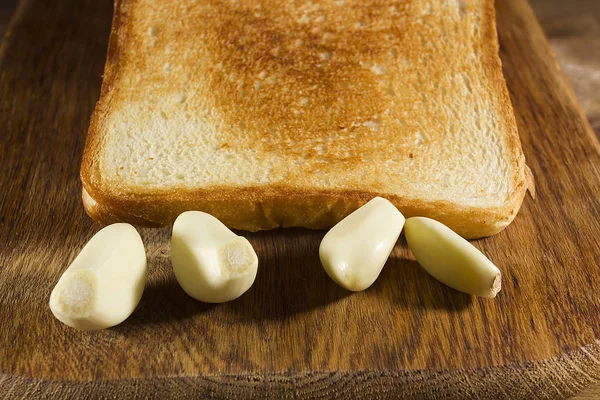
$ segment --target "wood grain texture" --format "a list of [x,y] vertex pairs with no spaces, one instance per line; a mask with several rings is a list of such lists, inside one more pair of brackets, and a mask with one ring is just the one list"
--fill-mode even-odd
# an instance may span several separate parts
[[[531,0],[531,4],[537,17],[565,74],[573,88],[581,107],[598,137],[600,137],[600,2],[593,0],[571,0],[567,2],[560,0]],[[600,399],[600,385],[593,385],[570,399],[583,400]]]
[[10,20],[12,16],[18,0],[0,0],[0,41],[4,36]]
[[[597,136],[600,138],[600,2],[593,0],[572,0],[568,2],[561,0],[531,0],[531,4],[538,19],[565,74],[573,88],[581,106]],[[600,385],[593,385],[570,399],[583,400],[600,399]]]
[[418,267],[401,239],[375,286],[364,292],[352,294],[336,286],[320,267],[317,250],[323,231],[281,230],[245,235],[254,245],[260,260],[259,274],[252,290],[236,301],[218,306],[199,303],[186,296],[176,283],[169,264],[168,230],[141,230],[150,261],[148,283],[140,305],[130,319],[116,328],[98,332],[77,332],[55,321],[47,306],[50,291],[63,270],[98,228],[85,215],[80,202],[79,163],[90,113],[98,96],[112,10],[109,2],[64,0],[23,0],[0,52],[0,277],[0,392],[11,398],[97,397],[199,398],[279,397],[284,398],[564,398],[600,379],[600,299],[595,289],[600,282],[600,240],[597,234],[600,228],[600,148],[553,56],[529,6],[522,0],[498,1],[498,25],[503,63],[527,160],[537,179],[538,199],[527,198],[515,223],[497,236],[474,243],[503,270],[503,292],[493,301],[467,297],[436,282]]
[[596,0],[571,0],[567,2],[560,0],[533,0],[531,3],[543,29],[560,64],[575,92],[581,106],[597,136],[600,137],[600,3]]

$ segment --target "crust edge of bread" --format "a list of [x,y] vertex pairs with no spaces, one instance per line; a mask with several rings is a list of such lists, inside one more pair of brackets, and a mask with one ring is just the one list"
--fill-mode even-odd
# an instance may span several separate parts
[[300,194],[263,196],[260,200],[250,191],[231,192],[220,198],[216,197],[178,198],[178,202],[171,199],[167,202],[164,197],[152,200],[140,198],[117,199],[116,203],[104,198],[98,200],[90,194],[84,185],[82,196],[85,209],[91,218],[105,225],[117,222],[127,222],[144,227],[155,227],[170,226],[181,212],[192,210],[204,211],[216,217],[230,228],[251,231],[267,230],[282,227],[304,227],[314,229],[323,229],[330,228],[350,213],[377,195],[388,198],[407,218],[413,216],[426,216],[440,221],[465,238],[471,239],[494,235],[510,224],[517,214],[527,190],[525,182],[514,192],[509,202],[494,208],[460,207],[451,203],[414,201],[407,202],[400,197],[374,193],[347,192],[343,193],[304,193]]

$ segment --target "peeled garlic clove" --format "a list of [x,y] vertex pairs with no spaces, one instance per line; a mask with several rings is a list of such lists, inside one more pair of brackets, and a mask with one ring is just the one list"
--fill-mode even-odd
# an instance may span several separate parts
[[408,246],[421,266],[431,275],[439,281],[459,291],[487,298],[494,298],[501,288],[501,272],[489,259],[470,243],[443,224],[435,220],[423,217],[414,217],[406,220],[405,228],[405,234]]
[[142,240],[134,227],[124,223],[118,223],[103,228],[91,239],[63,274],[51,293],[49,305],[56,318],[67,325],[78,329],[87,330],[103,329],[119,324],[131,315],[141,299],[146,279],[146,255]]
[[325,236],[320,245],[319,254],[322,265],[329,276],[337,283],[348,290],[359,291],[366,289],[373,284],[379,275],[397,240],[404,224],[405,219],[395,206],[384,198],[376,197],[349,215],[333,227]]
[[257,255],[248,240],[235,234],[216,218],[206,213],[197,211],[189,211],[181,214],[176,220],[173,227],[171,259],[173,267],[177,280],[185,292],[192,297],[203,302],[220,303],[236,299],[248,290],[254,282],[257,273],[258,263]]

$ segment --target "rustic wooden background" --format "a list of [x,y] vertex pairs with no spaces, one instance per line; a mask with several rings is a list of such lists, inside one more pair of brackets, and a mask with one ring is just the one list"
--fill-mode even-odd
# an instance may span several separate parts
[[[529,0],[561,66],[576,94],[580,104],[596,134],[600,138],[600,0]],[[576,400],[583,400],[600,399],[600,385],[593,385],[571,399]]]
[[532,5],[556,56],[565,74],[568,78],[589,121],[596,134],[600,136],[600,0],[529,0]]
[[[600,53],[599,49],[600,33],[600,2],[593,0],[576,0],[572,1],[554,0],[533,0],[532,4],[538,16],[562,67],[569,78],[574,88],[585,113],[598,134],[600,130],[599,96],[600,92]],[[0,0],[0,34],[6,29],[7,23],[14,9],[14,1]],[[583,399],[600,398],[600,385],[586,390],[574,398]]]

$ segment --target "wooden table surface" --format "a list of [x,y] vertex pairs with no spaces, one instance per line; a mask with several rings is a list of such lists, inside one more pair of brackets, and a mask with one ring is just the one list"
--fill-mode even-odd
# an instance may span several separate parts
[[[600,1],[594,0],[529,0],[561,66],[576,94],[579,102],[597,136],[600,137]],[[572,400],[583,400],[600,399],[600,385],[593,385],[572,398]]]
[[555,54],[564,72],[576,93],[581,106],[596,134],[600,136],[600,1],[594,0],[532,0],[531,3],[544,30]]
[[[166,231],[142,230],[151,261],[149,285],[136,314],[120,328],[96,334],[83,334],[66,329],[50,316],[44,302],[65,263],[97,228],[83,213],[78,198],[77,166],[91,108],[97,98],[111,7],[96,1],[26,1],[0,54],[0,125],[5,129],[0,140],[1,167],[0,228],[0,326],[0,385],[7,385],[14,397],[27,395],[86,394],[100,389],[105,395],[145,393],[158,387],[175,393],[192,388],[208,395],[226,387],[229,397],[272,388],[285,394],[335,396],[391,397],[392,390],[417,397],[424,390],[430,397],[535,398],[562,398],[600,379],[598,334],[600,272],[591,267],[600,263],[597,216],[600,212],[598,143],[594,141],[571,92],[549,56],[548,48],[527,6],[519,0],[505,0],[499,7],[499,27],[504,67],[527,159],[538,179],[538,200],[528,199],[514,224],[496,237],[475,243],[505,268],[504,289],[498,299],[490,302],[458,294],[429,279],[411,260],[403,242],[397,247],[381,278],[371,290],[352,296],[333,285],[319,268],[314,253],[322,233],[299,230],[288,231],[283,242],[279,231],[248,236],[266,262],[254,288],[243,298],[224,307],[205,306],[186,298],[170,276],[167,258]],[[150,376],[189,376],[198,366],[213,373],[206,382],[190,379],[147,381]],[[310,371],[313,366],[340,372],[295,375],[291,382],[288,373]],[[235,373],[258,370],[258,375],[239,375],[235,383],[217,372]],[[0,1],[0,32],[11,9]],[[593,123],[596,114],[592,92],[586,111]],[[116,379],[137,378],[119,391]],[[551,19],[562,13],[537,4]],[[380,360],[364,359],[365,350],[378,353]],[[89,368],[68,369],[70,358]],[[581,394],[579,398],[597,398],[593,388]],[[220,338],[231,335],[238,341],[220,344]],[[258,343],[275,345],[276,349],[255,347]],[[216,357],[198,350],[217,349]],[[405,372],[394,370],[401,359]],[[316,339],[324,334],[332,340],[323,342]],[[277,352],[278,348],[289,350],[285,357]],[[173,351],[183,358],[173,363]],[[113,359],[116,348],[122,361]],[[269,369],[280,373],[264,375]],[[290,392],[291,384],[301,389]]]

